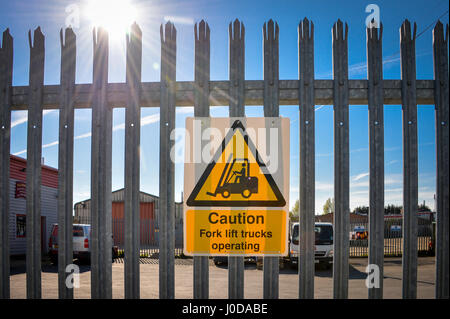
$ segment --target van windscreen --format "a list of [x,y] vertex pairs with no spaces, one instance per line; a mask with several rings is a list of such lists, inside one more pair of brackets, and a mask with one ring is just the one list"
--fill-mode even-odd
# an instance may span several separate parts
[[329,245],[333,244],[333,230],[332,226],[328,225],[316,225],[315,228],[315,244],[318,245]]
[[292,233],[292,238],[294,241],[298,241],[299,233],[299,225],[297,224],[293,226]]
[[[315,245],[329,245],[333,244],[333,229],[331,225],[315,225],[314,232],[315,230]],[[297,224],[293,226],[292,231],[292,239],[294,243],[294,244],[298,244],[299,236],[299,228],[298,224]]]
[[84,236],[84,232],[83,227],[79,226],[73,226],[73,236],[76,237],[82,237]]

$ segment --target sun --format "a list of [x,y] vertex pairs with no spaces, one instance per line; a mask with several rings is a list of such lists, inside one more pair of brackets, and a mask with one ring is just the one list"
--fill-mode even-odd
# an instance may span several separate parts
[[93,27],[104,27],[109,33],[110,38],[115,39],[124,38],[131,25],[137,20],[138,16],[137,10],[131,0],[88,0],[85,10],[85,14],[91,23]]

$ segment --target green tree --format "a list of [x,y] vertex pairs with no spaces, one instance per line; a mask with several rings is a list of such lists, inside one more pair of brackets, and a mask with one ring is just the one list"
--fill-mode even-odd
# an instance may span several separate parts
[[328,198],[325,203],[323,207],[323,215],[327,214],[332,213],[335,211],[335,205],[334,198]]
[[364,215],[368,215],[369,211],[369,207],[367,206],[359,206],[355,208],[352,213],[359,213]]
[[418,206],[418,211],[420,212],[424,212],[431,211],[431,209],[424,203],[420,204]]
[[389,205],[387,205],[384,210],[385,211],[385,215],[400,215],[402,210],[402,206],[398,206],[391,204]]
[[299,200],[297,199],[293,207],[289,213],[289,217],[291,221],[298,221],[299,219]]

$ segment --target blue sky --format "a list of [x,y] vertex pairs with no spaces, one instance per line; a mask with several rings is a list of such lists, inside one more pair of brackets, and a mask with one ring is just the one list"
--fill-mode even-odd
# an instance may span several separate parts
[[[261,0],[155,1],[131,0],[139,15],[136,19],[143,32],[143,81],[159,81],[160,45],[159,26],[171,18],[177,29],[177,81],[192,81],[194,77],[194,23],[204,19],[208,22],[211,30],[211,80],[228,80],[228,23],[238,17],[246,26],[246,80],[263,79],[262,25],[270,19],[277,21],[280,28],[280,79],[298,79],[297,28],[299,21],[306,17],[315,23],[315,78],[320,79],[332,79],[332,53],[331,30],[334,22],[339,18],[349,24],[349,74],[351,79],[366,79],[366,41],[365,30],[366,6],[373,3],[378,5],[384,27],[383,48],[385,79],[400,79],[399,42],[399,28],[405,18],[418,23],[418,34],[441,16],[441,21],[448,24],[448,4],[447,0],[407,1],[317,1],[281,0],[277,2]],[[11,1],[1,0],[0,31],[9,28],[14,38],[14,85],[28,85],[29,62],[28,30],[41,26],[46,38],[45,84],[59,84],[60,56],[59,31],[64,26],[68,15],[65,9],[74,4],[80,11],[79,28],[75,29],[78,42],[76,82],[89,84],[92,80],[92,27],[83,10],[88,0],[43,0]],[[350,208],[368,204],[368,106],[350,106]],[[316,213],[320,213],[326,199],[333,196],[333,107],[317,105],[316,110]],[[402,204],[402,137],[401,106],[385,106],[385,195],[386,203]],[[434,106],[419,104],[419,200],[434,209],[435,177],[435,153]],[[141,190],[158,195],[159,156],[159,112],[158,108],[142,108],[141,151]],[[76,110],[75,117],[74,203],[90,197],[90,146],[91,110]],[[291,172],[290,207],[295,203],[299,193],[298,106],[280,106],[280,115],[291,119]],[[124,148],[124,108],[114,109],[113,156],[112,190],[123,188]],[[58,110],[44,112],[43,135],[43,156],[47,165],[58,167]],[[416,39],[417,77],[423,79],[433,79],[432,42],[432,27]],[[125,82],[125,34],[117,33],[111,36],[109,82]],[[12,114],[11,152],[26,158],[27,111],[17,111]],[[176,164],[176,200],[180,201],[183,185],[183,164]],[[183,128],[186,117],[193,116],[193,108],[177,108],[176,127]],[[211,109],[211,116],[228,117],[228,107],[215,107]],[[263,107],[249,106],[246,110],[246,116],[263,116]]]

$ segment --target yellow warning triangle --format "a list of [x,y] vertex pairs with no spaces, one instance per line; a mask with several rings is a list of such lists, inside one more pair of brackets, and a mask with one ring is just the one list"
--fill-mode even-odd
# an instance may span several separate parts
[[286,205],[286,201],[281,193],[272,176],[269,172],[265,164],[261,162],[258,152],[247,134],[241,121],[236,120],[219,148],[210,164],[207,167],[194,188],[187,201],[187,206],[205,206],[212,207],[216,206],[227,207],[247,207],[251,206],[264,207],[282,207]]

